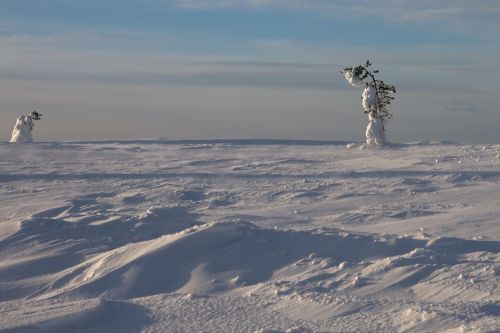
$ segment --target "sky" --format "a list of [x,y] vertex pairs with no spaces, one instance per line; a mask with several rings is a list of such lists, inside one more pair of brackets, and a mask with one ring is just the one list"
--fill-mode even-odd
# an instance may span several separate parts
[[361,91],[348,85],[340,72],[343,67],[362,64],[369,58],[380,79],[395,85],[398,93],[391,110],[395,118],[386,126],[389,141],[449,140],[464,143],[500,143],[500,88],[497,82],[500,72],[500,1],[494,0],[358,0],[82,0],[0,0],[0,142],[8,141],[17,116],[36,109],[44,115],[33,130],[36,141],[102,140],[154,138],[177,139],[248,138],[363,141],[367,118],[362,112],[360,100]]

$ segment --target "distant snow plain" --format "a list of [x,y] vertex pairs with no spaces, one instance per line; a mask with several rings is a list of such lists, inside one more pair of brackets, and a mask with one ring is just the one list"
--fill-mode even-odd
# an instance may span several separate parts
[[161,140],[130,141],[0,144],[0,332],[437,332],[500,332],[500,145],[463,145],[446,142],[422,142],[387,146],[382,149],[369,149],[345,142],[244,140],[169,141]]

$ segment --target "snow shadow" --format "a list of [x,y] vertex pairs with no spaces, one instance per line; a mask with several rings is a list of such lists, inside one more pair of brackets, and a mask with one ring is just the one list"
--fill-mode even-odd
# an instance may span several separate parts
[[26,333],[30,332],[51,333],[82,332],[93,332],[97,333],[116,332],[133,333],[141,331],[141,329],[150,324],[152,320],[149,316],[147,310],[141,306],[136,304],[119,301],[101,300],[96,307],[88,310],[45,321],[40,323],[2,330],[0,332],[5,333]]

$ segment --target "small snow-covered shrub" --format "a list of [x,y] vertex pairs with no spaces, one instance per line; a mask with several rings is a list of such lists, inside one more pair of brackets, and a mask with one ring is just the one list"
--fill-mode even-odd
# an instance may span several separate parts
[[17,118],[16,123],[13,129],[12,134],[10,141],[12,143],[29,143],[33,141],[32,131],[34,127],[34,120],[40,120],[42,115],[36,111],[32,111],[29,115],[22,115]]

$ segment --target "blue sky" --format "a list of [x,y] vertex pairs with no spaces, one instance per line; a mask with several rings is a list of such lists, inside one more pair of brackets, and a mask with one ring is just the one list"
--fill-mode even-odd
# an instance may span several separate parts
[[64,0],[0,1],[0,107],[2,140],[8,140],[15,116],[36,109],[46,115],[36,128],[35,139],[42,140],[112,139],[162,137],[171,139],[230,138],[234,137],[345,140],[362,141],[366,120],[359,102],[360,91],[349,87],[338,71],[342,66],[359,64],[369,58],[381,72],[381,78],[398,86],[398,97],[393,109],[395,117],[389,126],[389,139],[397,142],[437,139],[471,142],[500,142],[500,111],[497,103],[500,49],[500,3],[496,1],[434,0],[329,1],[323,0],[177,0],[70,1]]

